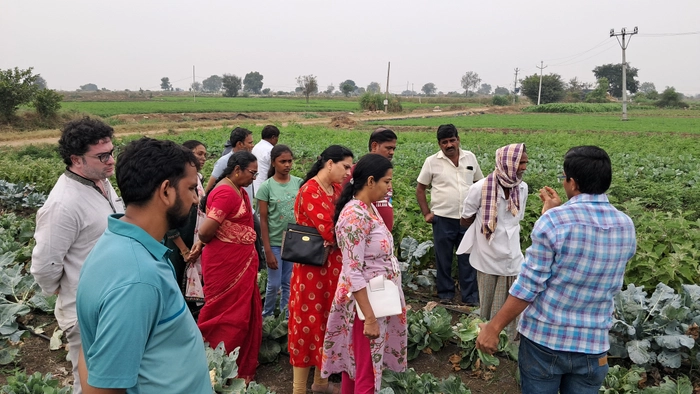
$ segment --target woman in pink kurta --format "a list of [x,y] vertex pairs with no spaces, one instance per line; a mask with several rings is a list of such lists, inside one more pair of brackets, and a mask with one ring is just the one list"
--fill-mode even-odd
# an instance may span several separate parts
[[[326,329],[322,367],[322,375],[327,376],[333,373],[343,373],[342,393],[376,393],[380,390],[382,368],[388,368],[395,371],[405,371],[407,359],[407,331],[405,301],[400,291],[402,310],[401,315],[375,318],[369,302],[363,303],[361,299],[366,300],[366,285],[373,278],[382,274],[401,288],[401,277],[397,261],[394,255],[392,235],[371,203],[384,197],[391,184],[392,169],[390,161],[382,156],[371,154],[363,157],[358,163],[353,173],[353,182],[347,185],[337,204],[338,211],[335,230],[337,242],[342,254],[343,268],[339,279]],[[356,299],[366,317],[365,322],[358,319],[356,311]]]

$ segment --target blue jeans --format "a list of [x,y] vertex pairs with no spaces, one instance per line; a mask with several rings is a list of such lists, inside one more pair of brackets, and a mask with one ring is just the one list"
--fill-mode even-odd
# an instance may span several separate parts
[[[455,294],[455,285],[452,275],[452,266],[453,256],[463,237],[467,229],[461,227],[459,219],[453,219],[435,215],[432,223],[437,273],[437,288],[439,299],[452,299]],[[462,302],[474,305],[479,304],[479,298],[476,271],[469,262],[469,254],[457,255],[459,282]]]
[[280,306],[280,310],[287,309],[286,314],[288,317],[288,304],[290,292],[290,286],[293,264],[292,262],[281,259],[281,247],[277,246],[270,246],[279,268],[275,270],[267,268],[268,276],[263,314],[264,317],[273,315],[276,307],[278,293],[281,287],[282,291]]
[[523,394],[571,394],[597,394],[609,369],[606,358],[607,352],[599,354],[590,354],[552,350],[521,336],[518,359]]

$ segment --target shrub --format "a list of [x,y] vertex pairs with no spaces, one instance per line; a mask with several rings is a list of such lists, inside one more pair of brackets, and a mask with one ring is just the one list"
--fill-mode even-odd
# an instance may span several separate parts
[[48,89],[44,89],[37,92],[34,97],[32,104],[43,119],[55,117],[61,106],[60,102],[64,99],[62,95],[53,90]]
[[492,104],[496,106],[506,106],[510,104],[511,102],[509,96],[495,95],[492,100]]
[[382,94],[376,93],[367,92],[360,97],[360,107],[362,110],[373,111],[383,110],[383,103],[384,97]]
[[[362,110],[373,111],[380,111],[384,109],[384,101],[386,96],[380,93],[376,93],[366,92],[360,96],[360,107]],[[389,97],[388,109],[387,107],[388,112],[401,112],[403,109],[400,100],[397,96],[393,95]]]
[[681,100],[681,96],[673,87],[669,87],[664,90],[661,94],[659,99],[656,103],[656,106],[661,107],[684,108],[690,107],[689,105]]

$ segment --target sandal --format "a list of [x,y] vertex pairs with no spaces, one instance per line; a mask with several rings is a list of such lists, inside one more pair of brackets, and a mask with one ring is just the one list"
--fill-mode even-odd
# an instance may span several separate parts
[[314,394],[341,394],[341,391],[340,386],[335,383],[331,382],[327,383],[329,384],[324,385],[320,385],[312,384],[311,389]]

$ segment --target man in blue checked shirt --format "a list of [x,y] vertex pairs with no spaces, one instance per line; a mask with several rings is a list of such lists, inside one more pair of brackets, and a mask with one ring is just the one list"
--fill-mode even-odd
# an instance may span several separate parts
[[532,246],[528,248],[520,273],[510,290],[508,300],[490,323],[483,325],[476,343],[476,348],[491,354],[496,351],[499,332],[522,312],[518,330],[521,335],[519,354],[519,365],[523,394],[597,393],[608,371],[607,352],[609,348],[608,333],[612,324],[613,298],[621,289],[626,264],[636,252],[635,226],[629,217],[612,206],[604,193],[610,186],[612,175],[610,158],[604,150],[593,146],[581,146],[569,149],[564,158],[563,186],[569,201],[562,205],[558,194],[550,186],[540,190],[540,198],[544,203],[542,215],[533,228]]

